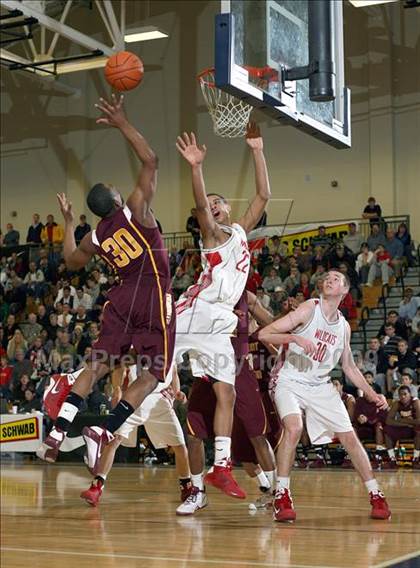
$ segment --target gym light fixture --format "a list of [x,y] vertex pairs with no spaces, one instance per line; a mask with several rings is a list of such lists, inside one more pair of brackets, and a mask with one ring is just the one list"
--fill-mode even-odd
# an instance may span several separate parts
[[400,0],[349,0],[351,4],[352,4],[356,7],[365,7],[377,4],[382,4],[396,2]]
[[138,28],[130,30],[126,30],[124,37],[125,42],[130,43],[145,41],[164,38],[169,36],[168,34],[159,28],[155,26],[143,26]]

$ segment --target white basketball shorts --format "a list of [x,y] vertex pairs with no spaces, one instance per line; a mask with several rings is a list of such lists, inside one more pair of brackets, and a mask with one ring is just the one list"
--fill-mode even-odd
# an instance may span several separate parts
[[140,406],[115,433],[123,438],[122,444],[126,446],[132,447],[136,445],[137,428],[143,424],[148,436],[156,449],[163,448],[170,446],[176,446],[183,445],[185,442],[183,431],[172,405],[172,402],[159,392],[148,395]]
[[305,384],[291,378],[282,377],[280,372],[274,391],[274,401],[280,417],[282,419],[291,414],[305,414],[306,426],[312,444],[325,444],[331,441],[336,433],[353,431],[352,425],[345,406],[338,392],[331,382],[323,383],[314,386]]
[[234,385],[236,369],[234,352],[231,342],[231,338],[237,325],[237,316],[229,309],[224,308],[217,304],[211,304],[197,298],[191,306],[185,309],[181,313],[177,313],[176,332],[174,355],[177,364],[181,364],[184,353],[188,352],[193,375],[197,377],[206,376]]

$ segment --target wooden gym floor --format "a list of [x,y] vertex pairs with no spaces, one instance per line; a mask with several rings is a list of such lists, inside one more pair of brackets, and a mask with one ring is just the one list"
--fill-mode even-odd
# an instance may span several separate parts
[[[207,567],[348,567],[357,568],[390,566],[415,556],[420,548],[420,473],[409,471],[379,473],[378,477],[393,510],[392,521],[370,521],[368,502],[364,488],[353,471],[297,471],[293,473],[292,484],[298,519],[295,524],[280,525],[272,522],[270,511],[249,514],[247,502],[237,501],[209,489],[210,505],[193,517],[175,517],[178,494],[175,471],[171,468],[114,467],[100,505],[96,510],[79,499],[80,490],[86,488],[90,479],[83,466],[55,465],[5,465],[2,469],[2,495],[1,510],[2,542],[1,567],[62,568],[85,568],[97,565],[101,568],[164,567],[202,568]],[[240,469],[235,473],[251,496],[255,496],[254,486]]]

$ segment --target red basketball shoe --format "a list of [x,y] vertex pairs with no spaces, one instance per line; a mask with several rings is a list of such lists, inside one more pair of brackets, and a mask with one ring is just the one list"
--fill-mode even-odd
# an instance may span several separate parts
[[296,513],[293,506],[293,501],[291,497],[288,489],[282,488],[281,490],[276,492],[273,507],[273,518],[275,521],[282,522],[294,521],[296,518]]
[[36,452],[37,457],[49,463],[54,463],[58,457],[59,449],[65,437],[65,433],[58,429],[54,427],[43,443],[41,445]]
[[229,496],[240,499],[246,499],[246,494],[239,486],[232,474],[232,466],[229,459],[226,466],[213,465],[213,470],[208,472],[204,478],[204,483],[215,487],[219,489]]
[[56,420],[62,405],[70,392],[76,380],[70,372],[69,374],[55,374],[50,377],[50,381],[44,392],[43,399],[43,403],[45,411],[52,420]]
[[102,427],[96,426],[88,427],[83,428],[82,433],[86,446],[87,466],[94,476],[96,475],[103,449],[114,438],[112,434]]
[[90,506],[96,507],[98,504],[103,491],[103,484],[99,481],[97,482],[92,482],[91,486],[80,494],[80,497],[86,501]]
[[382,492],[370,492],[370,502],[372,507],[371,512],[371,518],[375,519],[386,520],[391,517],[391,512],[388,505],[384,495]]

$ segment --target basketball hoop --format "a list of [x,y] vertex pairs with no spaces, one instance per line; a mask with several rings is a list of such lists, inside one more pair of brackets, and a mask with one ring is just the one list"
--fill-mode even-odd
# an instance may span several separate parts
[[[245,102],[216,87],[215,80],[215,72],[214,68],[208,68],[201,72],[197,77],[213,123],[213,128],[216,135],[229,138],[243,137],[246,133],[247,126],[253,107]],[[277,80],[278,74],[274,69],[267,67],[263,68],[259,68],[244,66],[251,76],[256,79],[259,87],[263,88],[271,81]]]

